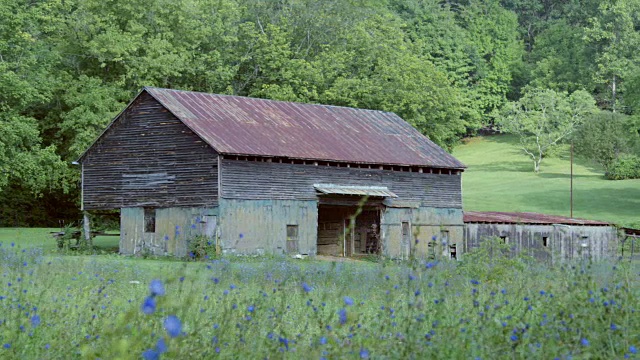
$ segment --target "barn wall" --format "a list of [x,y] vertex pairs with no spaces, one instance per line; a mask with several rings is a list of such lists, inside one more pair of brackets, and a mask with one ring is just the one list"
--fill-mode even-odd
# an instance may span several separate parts
[[218,186],[217,154],[187,127],[148,94],[143,93],[120,115],[103,136],[88,152],[82,160],[82,205],[85,210],[143,207],[214,206],[217,202]]
[[188,253],[188,242],[199,236],[207,236],[215,242],[218,213],[218,208],[165,208],[155,209],[155,232],[145,232],[144,208],[139,207],[135,208],[121,208],[120,253],[130,255],[147,253],[157,255],[172,255],[184,258]]
[[[452,208],[431,208],[427,207],[411,208],[396,208],[390,207],[385,210],[381,227],[383,234],[383,249],[386,256],[405,259],[410,256],[427,259],[450,259],[453,251],[459,257],[463,250],[463,235],[462,210]],[[410,222],[410,237],[402,235],[402,222]]]
[[415,201],[419,206],[462,209],[461,186],[461,175],[434,174],[411,172],[402,172],[386,170],[320,166],[247,161],[222,159],[222,188],[221,197],[231,199],[247,199],[316,200],[317,196],[313,185],[320,183],[341,185],[386,186],[399,196],[392,201]]
[[287,225],[298,225],[298,253],[303,254],[316,255],[316,250],[318,215],[318,204],[316,200],[244,200],[222,199],[220,203],[220,236],[223,253],[254,254],[281,254],[286,253]]
[[[511,246],[514,253],[526,253],[540,260],[552,260],[554,261],[587,258],[594,260],[600,260],[615,257],[617,242],[617,230],[613,227],[608,226],[548,225],[502,224],[465,223],[465,251],[470,251],[479,246],[485,238],[507,236],[507,243]],[[543,247],[543,237],[548,237],[548,247]]]

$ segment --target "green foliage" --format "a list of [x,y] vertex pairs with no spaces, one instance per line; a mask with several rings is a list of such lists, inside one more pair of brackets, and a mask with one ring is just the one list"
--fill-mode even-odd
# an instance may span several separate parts
[[218,254],[216,240],[210,237],[202,235],[199,235],[187,241],[188,247],[188,252],[187,259],[194,260],[206,260],[216,258]]
[[503,131],[519,136],[521,150],[534,161],[534,172],[539,172],[542,159],[549,149],[555,146],[567,137],[591,115],[597,110],[595,103],[590,94],[580,89],[570,95],[566,93],[558,93],[549,89],[529,89],[520,100],[507,104],[503,110],[503,116],[497,121]]
[[513,254],[511,246],[498,237],[493,237],[482,240],[478,248],[472,249],[462,257],[462,264],[458,267],[458,271],[463,275],[473,277],[479,280],[486,281],[498,281],[507,277],[514,273],[522,273],[531,267],[535,260],[534,258],[525,254]]
[[640,179],[640,156],[629,154],[623,154],[616,159],[611,165],[608,172],[606,173],[606,177],[611,180],[638,179]]
[[[40,249],[12,247],[8,242],[0,245],[0,268],[6,279],[0,286],[0,349],[3,359],[40,358],[67,358],[71,352],[81,358],[141,358],[144,351],[157,349],[159,339],[167,346],[161,358],[254,358],[274,354],[287,358],[367,358],[552,358],[556,357],[613,358],[633,357],[640,340],[634,330],[640,327],[640,318],[633,315],[640,305],[638,267],[635,263],[552,267],[525,266],[486,281],[476,276],[457,273],[458,263],[377,264],[368,262],[334,263],[307,260],[224,258],[204,263],[136,259],[111,256],[44,256]],[[180,331],[167,332],[166,319],[173,315],[181,321]]]
[[575,153],[595,162],[603,167],[606,173],[610,168],[618,158],[622,154],[626,152],[630,149],[630,135],[627,129],[628,123],[626,116],[620,114],[601,111],[590,118],[582,124],[576,133],[574,139]]
[[[0,190],[5,201],[0,203],[0,213],[12,213],[11,205],[32,197],[30,208],[38,207],[35,197],[48,197],[67,208],[55,215],[73,220],[69,197],[78,198],[79,172],[70,164],[91,144],[111,120],[144,85],[295,101],[360,107],[396,112],[438,144],[450,150],[461,137],[495,125],[508,99],[515,103],[526,96],[530,88],[551,89],[558,93],[588,91],[597,101],[598,106],[635,116],[640,108],[638,57],[638,3],[634,0],[615,1],[477,0],[458,2],[432,0],[388,1],[295,0],[279,1],[211,0],[144,1],[140,0],[47,0],[35,2],[19,0],[0,3]],[[43,223],[40,217],[30,216],[29,224]],[[50,209],[42,208],[33,213],[50,213]]]

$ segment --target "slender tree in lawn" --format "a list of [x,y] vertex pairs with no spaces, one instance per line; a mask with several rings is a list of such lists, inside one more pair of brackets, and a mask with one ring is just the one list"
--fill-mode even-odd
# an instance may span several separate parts
[[520,141],[520,148],[533,161],[534,172],[539,173],[540,165],[546,153],[552,148],[568,137],[589,116],[598,109],[593,98],[587,91],[579,90],[569,95],[563,92],[558,92],[548,89],[528,89],[521,99],[515,102],[510,102],[504,107],[502,116],[498,123],[502,130],[518,136]]

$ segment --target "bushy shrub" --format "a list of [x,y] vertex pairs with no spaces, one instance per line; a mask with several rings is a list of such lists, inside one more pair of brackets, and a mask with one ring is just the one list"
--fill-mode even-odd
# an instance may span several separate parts
[[619,157],[610,167],[606,175],[607,179],[614,180],[632,179],[636,179],[640,178],[640,157],[635,155],[625,154]]

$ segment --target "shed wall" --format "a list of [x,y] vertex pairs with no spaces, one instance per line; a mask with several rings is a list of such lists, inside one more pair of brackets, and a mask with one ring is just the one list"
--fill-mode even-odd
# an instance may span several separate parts
[[164,208],[155,210],[155,228],[153,232],[145,232],[144,208],[121,208],[120,253],[128,255],[142,254],[146,252],[156,255],[173,255],[181,258],[188,254],[189,241],[194,239],[198,236],[206,236],[216,242],[216,232],[218,212],[218,208]]
[[223,159],[221,180],[222,184],[221,197],[231,199],[247,199],[316,200],[317,196],[313,185],[320,183],[343,185],[386,186],[399,197],[392,201],[415,201],[417,205],[425,207],[462,209],[461,186],[461,175],[435,174],[384,170],[277,163],[247,161]]
[[[514,253],[526,253],[540,260],[551,260],[555,261],[588,258],[595,260],[609,259],[615,257],[617,242],[617,230],[612,226],[549,225],[499,224],[485,223],[465,223],[465,251],[469,251],[480,246],[481,242],[490,237],[507,237],[507,243],[511,246]],[[544,246],[542,237],[548,237],[548,247]]]
[[[460,209],[450,208],[433,208],[429,207],[409,208],[398,208],[388,207],[384,212],[381,226],[383,242],[383,252],[387,257],[407,259],[411,256],[426,259],[450,259],[453,250],[458,258],[463,250],[463,238],[464,230],[462,220],[463,213]],[[402,229],[402,222],[408,222],[410,227],[410,237],[403,236]]]
[[316,200],[248,200],[220,199],[220,236],[223,253],[256,254],[281,254],[286,253],[287,225],[298,225],[298,253],[303,254],[316,255],[316,249],[318,214],[318,204]]
[[85,210],[143,207],[211,206],[217,205],[218,184],[217,153],[147,93],[143,93],[129,108],[118,117],[104,135],[90,150],[82,161],[82,205]]

